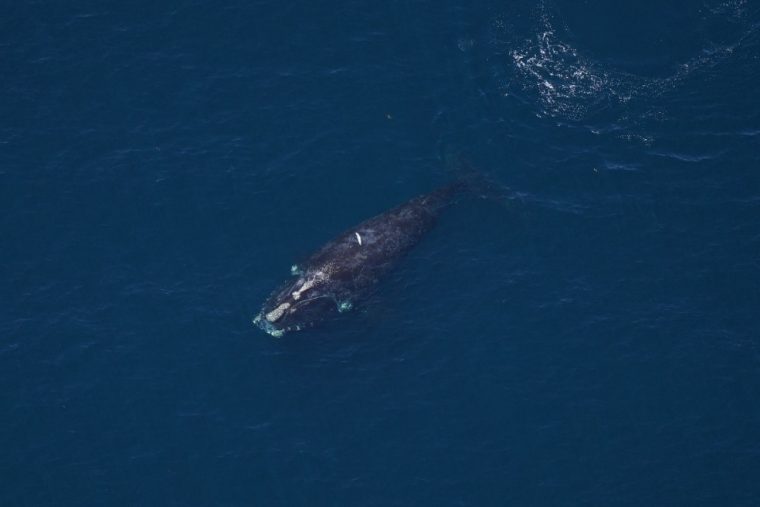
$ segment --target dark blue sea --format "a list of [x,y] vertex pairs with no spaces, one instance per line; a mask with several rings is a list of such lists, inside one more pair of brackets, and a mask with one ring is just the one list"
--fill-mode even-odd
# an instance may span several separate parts
[[[3,2],[0,43],[0,506],[758,506],[760,500],[760,6],[754,0],[336,1]],[[509,200],[462,198],[442,215],[436,226],[355,311],[322,326],[274,339],[251,324],[269,293],[290,276],[290,266],[360,221],[456,179],[445,154],[454,152],[496,184],[511,189]]]

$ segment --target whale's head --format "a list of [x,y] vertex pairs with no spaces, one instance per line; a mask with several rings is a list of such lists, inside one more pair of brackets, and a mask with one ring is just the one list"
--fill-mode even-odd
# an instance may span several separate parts
[[286,284],[271,295],[265,303],[257,316],[253,319],[253,323],[269,334],[275,337],[280,337],[287,332],[302,330],[328,318],[342,309],[344,305],[339,304],[334,294],[330,289],[329,279],[322,271],[301,274],[295,281]]

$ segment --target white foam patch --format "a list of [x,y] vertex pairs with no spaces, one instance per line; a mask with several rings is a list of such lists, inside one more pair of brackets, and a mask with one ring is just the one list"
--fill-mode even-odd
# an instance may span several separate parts
[[727,0],[729,1],[720,2],[716,5],[711,6],[709,5],[706,7],[714,14],[723,15],[738,20],[743,18],[747,11],[747,0]]
[[544,114],[572,119],[578,119],[586,113],[589,107],[611,93],[611,77],[605,72],[596,68],[579,55],[576,49],[558,39],[552,30],[547,30],[538,34],[535,39],[527,41],[517,48],[510,51],[509,55],[524,85],[524,89],[537,94]]
[[[598,109],[623,105],[638,98],[651,99],[675,88],[696,72],[710,68],[723,61],[759,27],[747,26],[733,43],[705,48],[692,58],[676,66],[671,74],[663,77],[646,77],[612,68],[584,54],[562,38],[562,30],[555,29],[545,6],[542,2],[537,10],[535,30],[528,37],[515,34],[504,20],[497,18],[491,22],[491,45],[496,51],[496,57],[505,56],[506,74],[498,76],[501,95],[507,96],[517,94],[529,100],[533,98],[539,107],[535,115],[571,120],[582,120]],[[715,15],[729,16],[737,22],[741,21],[746,11],[746,0],[728,0],[708,9]]]

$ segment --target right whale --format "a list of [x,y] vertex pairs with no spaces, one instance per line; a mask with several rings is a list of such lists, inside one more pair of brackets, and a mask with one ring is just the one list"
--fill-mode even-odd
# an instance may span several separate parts
[[346,231],[327,243],[307,259],[304,264],[291,267],[291,274],[296,277],[273,292],[252,322],[262,330],[275,337],[281,337],[285,332],[301,330],[310,327],[335,315],[349,310],[370,292],[371,288],[433,227],[442,210],[460,193],[473,187],[472,178],[459,180],[426,194],[415,197],[407,202],[362,222]]

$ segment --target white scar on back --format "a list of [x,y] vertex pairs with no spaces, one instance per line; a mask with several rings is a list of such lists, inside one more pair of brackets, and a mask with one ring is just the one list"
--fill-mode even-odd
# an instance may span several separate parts
[[360,246],[362,245],[362,239],[359,233],[357,232],[355,232],[355,234],[357,241]]

